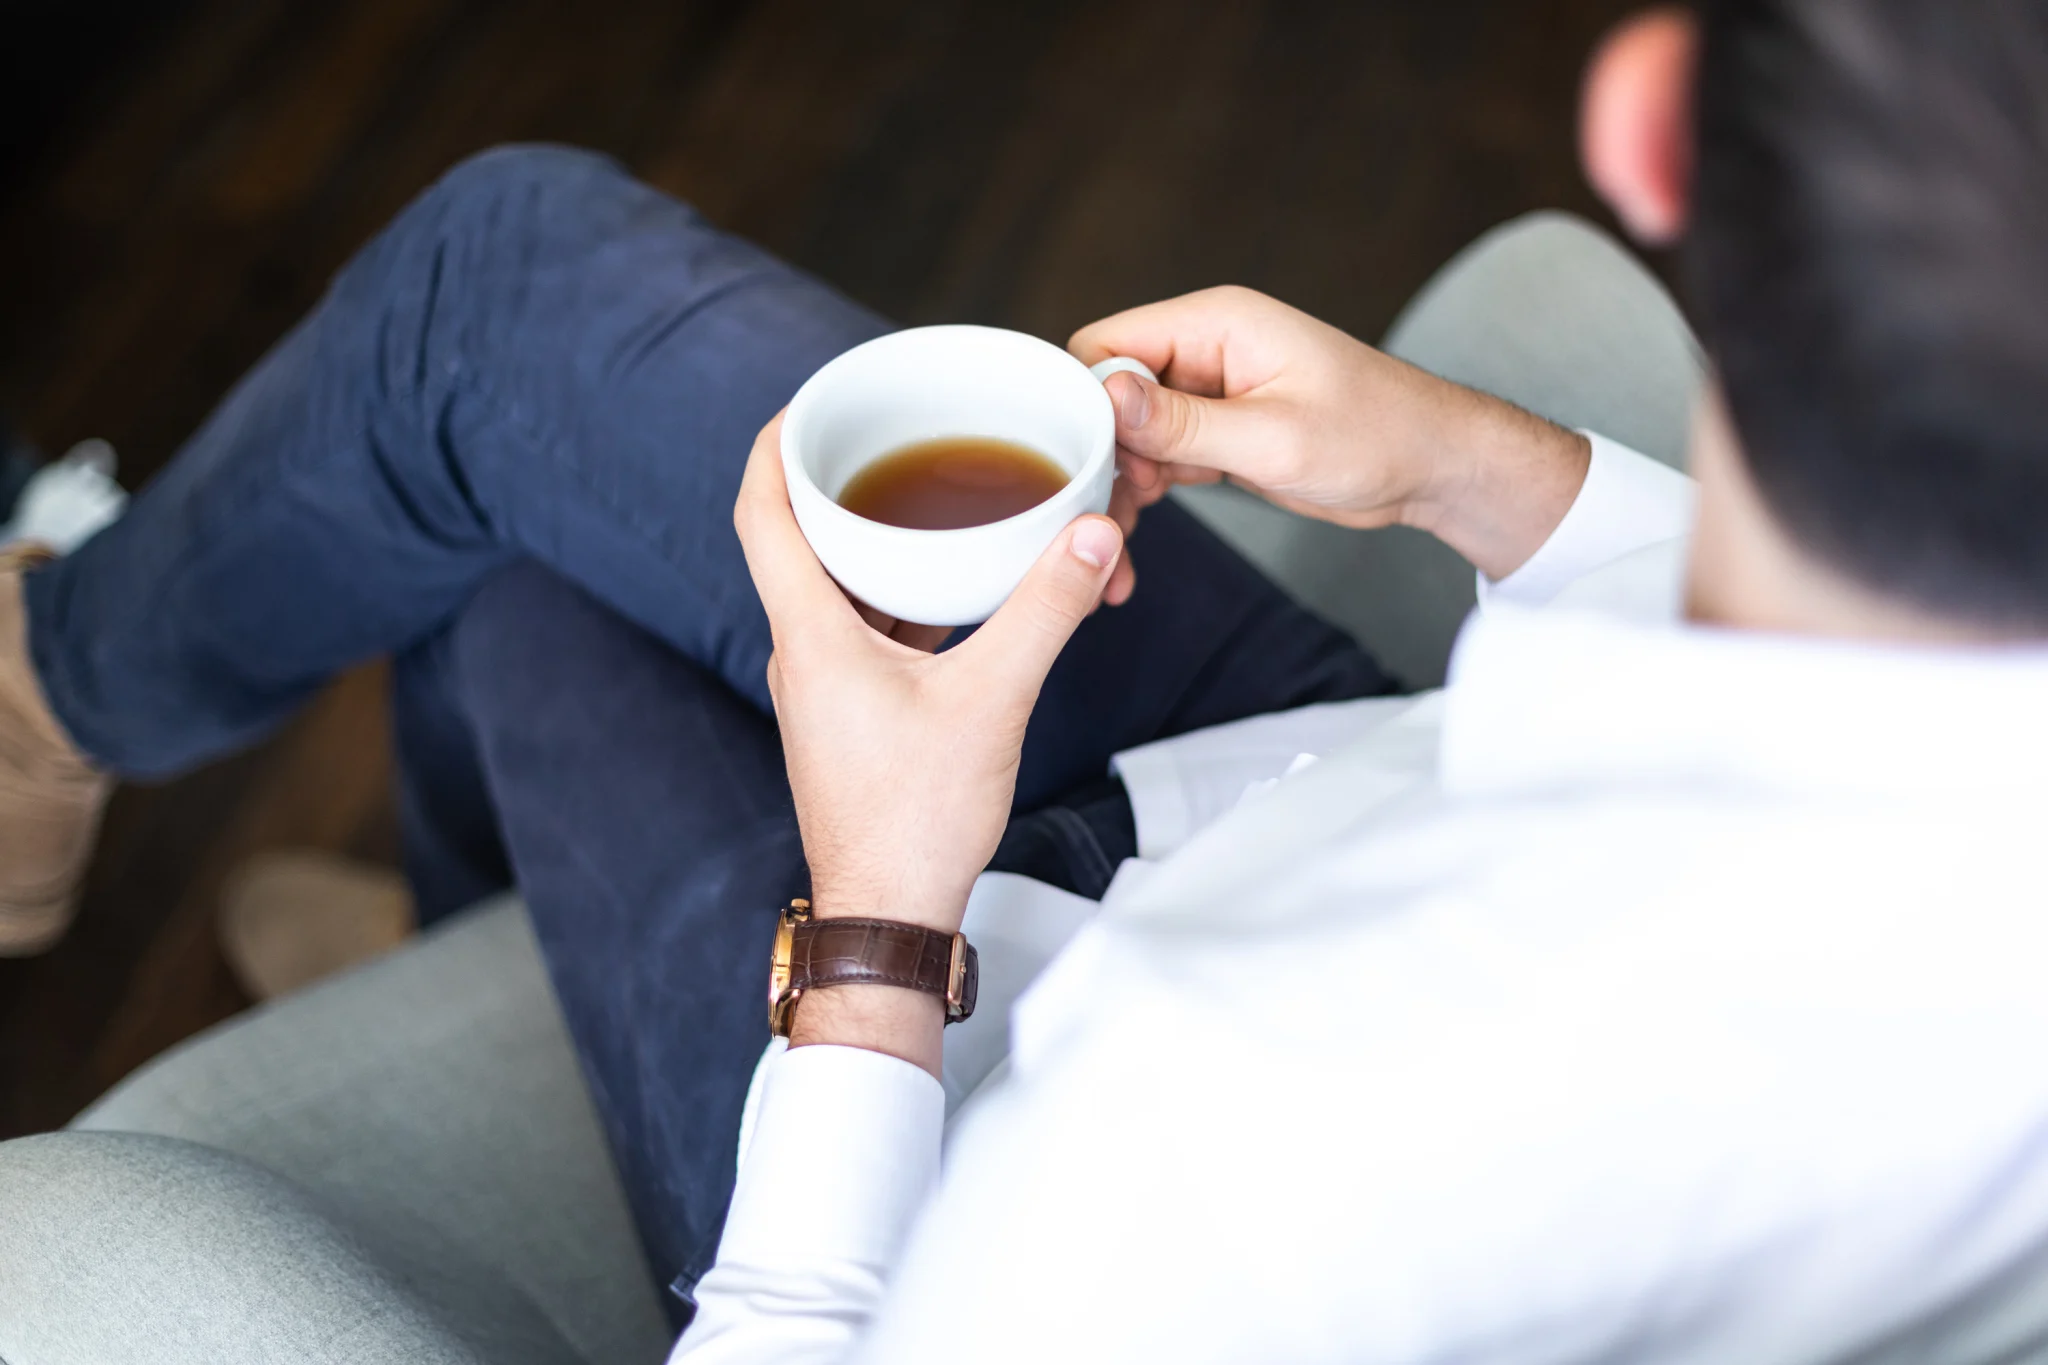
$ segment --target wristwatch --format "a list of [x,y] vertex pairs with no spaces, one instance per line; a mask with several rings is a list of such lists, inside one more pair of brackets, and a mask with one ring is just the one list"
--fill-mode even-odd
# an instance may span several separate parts
[[962,933],[948,935],[918,926],[880,919],[858,918],[813,919],[809,901],[796,898],[781,913],[772,956],[768,1006],[773,1036],[788,1037],[796,1005],[807,991],[851,984],[885,984],[916,990],[943,998],[947,1025],[967,1020],[973,1014],[978,990],[978,954]]

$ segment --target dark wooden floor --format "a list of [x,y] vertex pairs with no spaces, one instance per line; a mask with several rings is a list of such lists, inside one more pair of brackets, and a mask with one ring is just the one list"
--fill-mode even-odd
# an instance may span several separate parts
[[[349,251],[440,170],[501,140],[552,139],[595,146],[884,311],[915,322],[973,319],[1057,337],[1114,308],[1226,280],[1262,287],[1370,338],[1441,259],[1488,225],[1539,205],[1593,210],[1575,171],[1570,125],[1583,56],[1630,0],[723,0],[182,0],[0,3],[7,126],[0,143],[0,404],[49,450],[91,434],[117,442],[131,487],[159,470],[225,387],[302,312]],[[253,848],[310,843],[388,860],[396,854],[380,676],[347,677],[310,713],[263,749],[167,786],[116,799],[76,931],[46,959],[0,963],[0,1137],[56,1125],[142,1060],[244,1005],[214,948],[211,912],[223,872]]]

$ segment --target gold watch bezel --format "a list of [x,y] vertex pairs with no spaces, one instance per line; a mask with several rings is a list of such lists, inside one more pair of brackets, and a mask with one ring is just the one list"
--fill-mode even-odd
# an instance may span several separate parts
[[945,1005],[948,1021],[958,1020],[963,1016],[965,1001],[965,990],[968,942],[963,932],[956,932],[953,936],[951,947]]
[[797,898],[781,911],[771,961],[771,975],[769,987],[769,1020],[772,1037],[789,1037],[795,1005],[803,992],[792,988],[794,938],[797,927],[811,920],[811,908],[808,899]]

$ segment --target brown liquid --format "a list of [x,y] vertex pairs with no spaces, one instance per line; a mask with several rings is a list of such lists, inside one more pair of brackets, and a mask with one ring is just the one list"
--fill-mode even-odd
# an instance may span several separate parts
[[1027,446],[991,438],[948,437],[913,443],[884,454],[857,472],[839,495],[838,503],[861,517],[890,525],[914,529],[949,530],[978,526],[1008,518],[1043,503],[1067,484],[1070,475],[1050,459]]

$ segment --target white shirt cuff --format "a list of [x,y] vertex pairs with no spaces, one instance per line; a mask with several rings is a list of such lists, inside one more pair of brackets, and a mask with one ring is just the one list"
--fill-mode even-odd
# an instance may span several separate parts
[[1478,592],[1481,608],[1496,600],[1534,607],[1548,605],[1565,588],[1590,573],[1650,546],[1681,539],[1689,533],[1694,515],[1695,486],[1689,477],[1610,439],[1586,431],[1593,453],[1585,482],[1571,509],[1550,537],[1523,566],[1497,583],[1479,575]]
[[767,1056],[761,1068],[759,1093],[716,1263],[696,1287],[699,1313],[671,1358],[684,1361],[703,1348],[723,1360],[742,1341],[807,1341],[816,1346],[851,1340],[879,1301],[912,1225],[938,1179],[946,1100],[938,1081],[919,1067],[883,1054],[851,1047],[807,1046]]

